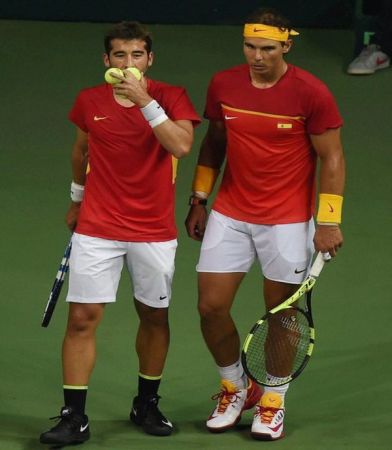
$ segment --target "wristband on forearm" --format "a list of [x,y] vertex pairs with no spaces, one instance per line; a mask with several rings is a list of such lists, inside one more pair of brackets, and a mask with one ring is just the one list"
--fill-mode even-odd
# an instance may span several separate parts
[[317,218],[317,223],[323,225],[336,225],[341,223],[342,208],[343,200],[343,196],[333,194],[319,193],[319,204]]
[[156,100],[153,100],[144,107],[140,109],[144,117],[149,123],[151,128],[154,128],[162,123],[168,119],[168,117],[163,109]]
[[71,185],[70,194],[71,200],[74,202],[82,202],[84,194],[84,186],[78,184],[73,181],[72,181]]
[[207,198],[203,198],[198,196],[197,194],[193,193],[189,198],[188,204],[191,206],[200,205],[206,206],[207,204]]
[[206,199],[212,191],[217,178],[219,174],[219,170],[206,166],[201,165],[197,165],[194,176],[192,187],[194,194],[198,197]]

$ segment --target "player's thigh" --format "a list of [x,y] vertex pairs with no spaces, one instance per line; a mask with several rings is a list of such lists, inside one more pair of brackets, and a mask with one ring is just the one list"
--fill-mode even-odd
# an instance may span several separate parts
[[72,241],[72,248],[70,260],[69,279],[69,288],[67,298],[67,302],[88,303],[106,303],[115,301],[119,282],[123,265],[124,255],[126,251],[122,242],[92,237],[74,233]]
[[268,226],[259,226],[255,225],[253,231],[253,238],[255,245],[258,258],[265,278],[282,283],[299,284],[303,281],[309,270],[314,250],[313,242],[314,230],[314,224],[312,219],[308,222],[287,224]]
[[227,314],[231,308],[237,291],[245,275],[244,272],[223,273],[199,272],[198,275],[198,285],[199,291],[198,308],[199,312],[202,316],[210,314]]
[[263,289],[265,303],[267,311],[271,309],[278,305],[291,296],[298,288],[300,284],[285,283],[264,278]]
[[248,272],[255,258],[255,250],[249,230],[249,224],[232,219],[215,211],[211,211],[203,239],[199,259],[196,269],[199,272],[223,273]]
[[134,291],[134,296],[136,300],[148,306],[155,308],[167,308],[171,299],[172,291],[172,283],[175,267],[175,257],[177,245],[177,239],[161,242],[151,242],[129,243],[126,257],[127,265],[132,280]]

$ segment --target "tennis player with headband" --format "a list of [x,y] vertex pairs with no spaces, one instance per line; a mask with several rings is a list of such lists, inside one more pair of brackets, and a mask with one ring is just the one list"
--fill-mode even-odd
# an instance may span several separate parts
[[[345,166],[340,134],[342,119],[332,95],[324,83],[306,71],[286,62],[284,57],[292,47],[291,37],[300,34],[291,28],[287,19],[274,9],[259,9],[248,17],[243,32],[243,47],[246,63],[215,74],[210,82],[204,115],[209,121],[209,127],[201,146],[186,225],[189,236],[202,242],[198,266],[199,306],[202,333],[217,366],[221,380],[221,389],[215,398],[219,402],[207,421],[207,428],[213,432],[220,432],[232,427],[239,421],[243,410],[255,407],[251,435],[257,439],[274,440],[282,437],[287,385],[265,389],[262,396],[259,388],[246,379],[240,360],[240,338],[230,312],[236,292],[256,258],[262,269],[265,307],[269,310],[291,295],[306,276],[315,250],[335,255],[344,241],[340,227],[345,175]],[[224,159],[227,164],[207,223],[207,200],[213,189]],[[315,227],[313,218],[318,184],[318,210]],[[316,174],[317,160],[321,163],[318,180]]]

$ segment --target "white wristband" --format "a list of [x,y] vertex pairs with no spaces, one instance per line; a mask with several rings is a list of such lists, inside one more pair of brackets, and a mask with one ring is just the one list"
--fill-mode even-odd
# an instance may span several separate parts
[[144,117],[149,123],[152,129],[153,128],[168,120],[168,117],[163,109],[156,100],[152,100],[149,104],[144,107],[140,109]]
[[208,198],[208,194],[204,192],[200,191],[194,191],[193,194],[194,195],[199,198],[203,199],[207,199]]
[[74,202],[80,202],[83,200],[84,192],[84,186],[78,184],[73,181],[72,181],[71,185],[70,194],[71,200]]
[[335,226],[339,227],[339,223],[333,222],[317,222],[317,225],[326,226]]
[[148,122],[150,123],[151,128],[154,128],[162,123],[167,120],[168,120],[168,116],[164,113],[162,114],[156,118]]

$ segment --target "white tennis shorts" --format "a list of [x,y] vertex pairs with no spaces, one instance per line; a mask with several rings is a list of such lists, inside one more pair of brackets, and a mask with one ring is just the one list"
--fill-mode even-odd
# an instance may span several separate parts
[[67,298],[67,302],[90,303],[104,303],[115,302],[122,269],[125,261],[133,285],[134,297],[142,303],[155,308],[167,308],[171,297],[171,287],[174,270],[174,263],[177,244],[177,240],[150,243],[113,241],[74,233],[72,240],[72,247],[69,270],[69,288]]
[[202,272],[228,273],[233,272],[248,272],[257,256],[263,275],[270,280],[294,284],[299,284],[304,280],[309,270],[314,251],[313,238],[315,229],[313,219],[307,222],[277,225],[260,225],[234,220],[213,210],[210,214],[202,243],[199,262],[195,270]]

